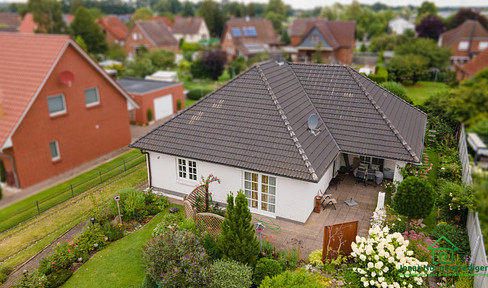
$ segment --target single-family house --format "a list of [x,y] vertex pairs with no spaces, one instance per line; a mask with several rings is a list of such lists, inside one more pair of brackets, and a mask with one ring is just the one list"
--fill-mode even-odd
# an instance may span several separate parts
[[208,29],[204,19],[199,17],[189,17],[187,18],[181,18],[175,19],[174,26],[172,31],[175,38],[179,41],[183,38],[185,42],[196,43],[203,40],[204,42],[210,38],[210,33]]
[[206,177],[211,173],[221,179],[221,183],[211,186],[213,201],[225,203],[228,192],[242,190],[248,199],[248,206],[252,212],[273,217],[287,219],[302,223],[306,222],[314,207],[314,198],[320,190],[324,191],[342,166],[351,167],[368,164],[383,172],[384,178],[400,181],[399,168],[409,163],[420,163],[422,154],[427,115],[348,66],[307,64],[269,61],[256,64],[165,123],[129,146],[148,154],[147,160],[150,187],[172,197],[183,197],[192,191],[202,176]]
[[290,43],[291,46],[296,46],[302,41],[304,34],[315,21],[325,21],[325,19],[312,17],[313,18],[295,18],[292,22],[289,29],[289,34],[291,42]]
[[152,120],[158,120],[172,115],[184,108],[184,101],[183,84],[180,82],[175,82],[151,80],[136,78],[130,78],[128,77],[117,81],[132,97],[139,107],[130,116],[131,122],[139,124],[146,124],[149,122],[147,116],[148,110],[151,110]]
[[406,32],[404,31],[410,30],[415,31],[415,24],[401,17],[396,17],[396,18],[389,21],[388,23],[388,27],[391,32],[396,34],[398,35],[402,35]]
[[[43,29],[42,27],[38,27],[38,23],[35,22],[34,17],[32,13],[26,13],[20,24],[19,28],[19,32],[24,33],[37,33],[40,28],[41,32]],[[74,15],[68,14],[63,14],[62,16],[63,20],[67,27],[69,27],[74,20]]]
[[451,61],[452,65],[457,63],[462,65],[477,55],[482,51],[488,48],[488,31],[476,20],[466,20],[464,23],[457,27],[441,34],[438,41],[439,46],[451,47],[452,51]]
[[460,82],[471,78],[483,69],[488,68],[488,49],[486,49],[481,52],[475,57],[465,64],[461,65],[457,63],[455,64],[456,72],[456,79]]
[[274,49],[280,44],[279,37],[274,30],[272,24],[269,20],[245,17],[247,18],[234,18],[227,21],[225,25],[221,40],[222,44],[222,50],[226,52],[228,61],[230,61],[241,55],[245,57],[251,57],[260,52],[268,52]]
[[102,30],[106,38],[106,40],[109,45],[114,43],[124,47],[124,41],[128,33],[128,27],[116,16],[104,16],[104,17],[97,19],[97,23]]
[[[155,21],[163,21],[169,28],[172,31],[174,24],[168,17],[162,16],[155,16],[150,19],[150,20]],[[174,19],[176,19],[178,15],[174,15]]]
[[143,21],[139,20],[134,22],[133,26],[129,31],[125,40],[125,46],[126,52],[129,57],[133,56],[137,54],[137,50],[140,46],[144,46],[149,51],[156,49],[161,49],[173,51],[174,53],[178,53],[178,41],[173,35],[170,29],[163,21],[157,20]]
[[66,35],[51,35],[19,33],[0,33],[0,94],[0,160],[4,162],[7,172],[7,184],[24,188],[48,179],[129,144],[131,140],[128,110],[138,107],[129,96],[83,49]]
[[8,12],[0,12],[0,32],[18,32],[21,21],[20,17],[18,13]]
[[345,64],[351,65],[355,43],[355,27],[356,25],[354,21],[334,21],[316,20],[306,30],[302,39],[299,44],[295,47],[298,51],[298,57],[299,61],[311,61],[318,48],[321,51],[322,60],[326,62]]

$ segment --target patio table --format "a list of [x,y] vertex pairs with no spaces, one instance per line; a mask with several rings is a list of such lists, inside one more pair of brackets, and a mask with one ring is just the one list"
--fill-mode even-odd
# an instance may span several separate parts
[[[376,181],[375,181],[377,185],[381,184],[383,180],[384,176],[383,172],[377,170],[376,172],[375,170]],[[357,172],[359,168],[356,168],[353,172],[354,177],[356,177]]]

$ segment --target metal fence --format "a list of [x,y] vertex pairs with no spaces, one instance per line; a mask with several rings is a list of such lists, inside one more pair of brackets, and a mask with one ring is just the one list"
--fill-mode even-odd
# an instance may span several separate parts
[[[479,220],[477,211],[476,213],[469,211],[466,226],[469,237],[469,241],[471,252],[471,257],[470,264],[477,266],[488,266],[488,262]],[[462,166],[462,173],[463,181],[467,186],[472,184],[471,168],[469,160],[465,129],[463,124],[461,128],[459,140],[459,155]],[[485,276],[474,276],[474,288],[488,288],[488,281]]]
[[121,174],[143,162],[145,162],[145,154],[138,154],[120,161],[110,166],[100,170],[95,170],[81,179],[75,179],[78,181],[68,184],[57,191],[52,192],[52,191],[34,202],[17,210],[13,215],[9,215],[8,219],[0,219],[0,233],[5,231],[31,218],[36,216],[45,211],[78,195],[103,183],[108,180]]

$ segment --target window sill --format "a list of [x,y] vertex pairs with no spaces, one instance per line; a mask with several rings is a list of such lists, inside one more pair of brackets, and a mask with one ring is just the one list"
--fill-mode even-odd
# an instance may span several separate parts
[[194,180],[183,179],[181,178],[177,178],[176,182],[179,184],[185,185],[187,186],[196,187],[198,185],[198,181]]
[[53,114],[50,114],[50,118],[53,119],[62,118],[68,115],[68,112],[62,112],[62,113],[51,115]]
[[89,110],[97,108],[101,106],[101,104],[99,101],[98,103],[86,105],[86,109]]
[[57,164],[61,162],[63,160],[60,158],[56,158],[58,159],[52,159],[52,164]]

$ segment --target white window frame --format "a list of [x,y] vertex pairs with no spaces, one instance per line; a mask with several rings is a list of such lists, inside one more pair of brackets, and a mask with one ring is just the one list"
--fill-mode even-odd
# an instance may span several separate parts
[[183,180],[192,181],[196,182],[198,178],[197,165],[196,161],[187,159],[185,158],[176,158],[177,174],[178,179]]
[[464,51],[468,50],[469,46],[469,42],[467,41],[460,41],[458,45],[458,50],[463,51]]
[[[266,174],[250,171],[245,171],[244,169],[243,174],[243,181],[242,185],[244,193],[248,202],[248,208],[252,211],[261,214],[272,216],[276,215],[276,211],[277,203],[276,205],[277,191],[277,177]],[[252,174],[258,174],[258,182],[252,181]],[[258,191],[253,191],[252,182],[257,183]],[[246,180],[246,173],[251,173],[251,181]],[[253,200],[252,195],[253,192],[257,192],[257,200]],[[268,177],[268,183],[263,183],[263,176]],[[252,201],[257,201],[257,207],[253,207]],[[246,182],[249,182],[251,184],[250,188],[246,188]],[[263,192],[263,185],[267,187],[267,192]],[[270,205],[274,205],[274,211],[270,211]],[[271,193],[270,187],[274,187],[274,194]],[[272,185],[270,179],[274,177],[274,185]],[[263,209],[263,204],[266,204],[266,210]],[[267,200],[263,200],[263,196],[267,196]],[[274,198],[274,202],[270,200]]]
[[[54,116],[64,114],[67,112],[66,102],[65,99],[64,94],[59,94],[55,95],[47,97],[48,107],[49,114],[50,116]],[[61,96],[62,101],[64,109],[59,111],[53,112],[50,111],[49,106],[49,99],[51,98],[58,97]]]
[[480,50],[481,51],[487,49],[488,47],[488,41],[481,41],[480,43],[479,41],[478,50]]
[[[56,161],[60,159],[61,158],[60,153],[59,144],[57,140],[56,140],[49,142],[49,150],[51,155],[51,159],[52,161]],[[53,143],[55,144],[56,152],[57,152],[57,156],[55,157],[53,157],[51,149],[51,144]]]
[[133,32],[132,34],[132,38],[133,40],[137,40],[137,33]]
[[[100,104],[100,98],[99,91],[98,87],[90,87],[92,88],[88,88],[84,89],[85,102],[86,106],[86,107],[90,107],[95,106]],[[86,90],[96,89],[95,90],[97,98],[97,102],[87,103],[86,94]]]

